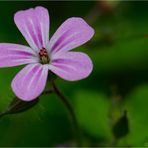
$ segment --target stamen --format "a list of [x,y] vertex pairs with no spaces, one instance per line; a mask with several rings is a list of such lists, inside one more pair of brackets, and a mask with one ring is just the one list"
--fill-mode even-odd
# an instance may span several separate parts
[[46,49],[43,47],[44,48],[40,49],[39,55],[40,59],[40,62],[43,64],[48,64],[50,60]]

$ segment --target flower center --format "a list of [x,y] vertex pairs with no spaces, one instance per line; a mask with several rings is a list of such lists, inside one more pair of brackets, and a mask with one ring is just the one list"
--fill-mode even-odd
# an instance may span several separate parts
[[40,49],[39,55],[41,64],[49,64],[50,60],[46,49],[43,47],[44,48]]

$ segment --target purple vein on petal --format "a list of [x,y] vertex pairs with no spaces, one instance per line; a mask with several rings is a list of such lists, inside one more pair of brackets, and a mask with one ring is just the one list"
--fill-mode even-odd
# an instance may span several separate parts
[[79,61],[71,59],[65,59],[67,58],[64,59],[60,58],[62,59],[59,58],[57,59],[55,59],[51,62],[54,64],[63,64],[67,65],[76,64],[80,65]]
[[[33,41],[35,45],[37,45],[38,50],[39,49],[42,48],[37,37],[37,36],[34,24],[32,20],[30,18],[27,23],[25,24],[27,24],[26,27],[26,33],[27,31],[30,37],[32,36]],[[27,30],[28,28],[29,32]],[[31,34],[30,35],[30,33],[31,33]]]
[[54,42],[56,43],[52,45],[54,46],[52,46],[50,51],[52,52],[53,50],[55,52],[57,47],[63,42],[69,33],[70,31],[70,29],[66,31],[57,39],[58,40]]
[[72,70],[76,71],[77,69],[71,66],[66,64],[67,63],[63,64],[65,63],[53,63],[52,65],[56,67],[61,69],[63,71],[67,72],[68,70]]
[[40,20],[37,18],[39,17],[35,18],[38,20],[38,23],[36,28],[38,35],[37,34],[40,44],[41,47],[40,48],[42,48],[42,46],[46,46],[44,44],[46,43],[43,43],[43,37],[42,39],[43,35],[44,37],[43,30],[41,30],[42,26]]
[[[36,72],[38,69],[38,64],[36,64],[36,66],[33,65],[29,67],[28,71],[25,76],[26,77],[22,77],[24,78],[20,81],[22,81],[21,85],[24,85],[26,81],[27,82],[28,82],[27,79],[30,79],[30,75],[33,75],[35,72],[36,74]],[[32,68],[33,66],[33,70]]]
[[73,35],[71,35],[68,39],[67,37],[67,41],[65,38],[65,42],[61,43],[61,45],[59,45],[55,51],[56,52],[60,51],[60,48],[61,50],[64,46],[65,47],[65,49],[68,44],[69,43],[70,43],[75,40],[73,37]]
[[[30,89],[34,82],[36,81],[36,85],[38,83],[39,79],[36,78],[40,78],[42,70],[42,67],[37,67],[36,69],[36,66],[34,70],[33,68],[33,74],[31,79],[27,87],[27,90]],[[35,87],[34,86],[34,88],[35,88]]]
[[51,53],[53,50],[54,53],[59,51],[64,48],[67,49],[65,48],[69,48],[69,46],[73,46],[73,43],[74,45],[77,40],[78,40],[77,35],[80,35],[84,33],[81,31],[73,33],[73,32],[72,28],[71,30],[69,30],[66,32],[60,37],[52,48]]
[[19,50],[21,51],[13,50],[9,50],[9,52],[6,52],[5,56],[16,56],[24,58],[36,57],[35,53],[33,56],[33,54],[29,52],[23,51]]

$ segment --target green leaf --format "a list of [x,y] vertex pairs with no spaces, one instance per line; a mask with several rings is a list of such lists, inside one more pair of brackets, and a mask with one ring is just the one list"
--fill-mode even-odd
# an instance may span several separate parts
[[148,85],[144,84],[146,85],[141,85],[135,88],[131,93],[126,99],[125,104],[125,109],[127,110],[127,114],[129,121],[129,131],[130,129],[128,136],[127,134],[126,143],[124,143],[126,141],[121,141],[121,143],[127,144],[133,146],[145,146],[148,141],[148,105],[148,98],[147,100],[148,92]]
[[78,119],[80,123],[80,124],[84,130],[93,136],[97,138],[105,139],[109,141],[110,141],[111,137],[111,131],[109,123],[109,103],[110,103],[107,97],[107,96],[102,93],[91,92],[83,91],[79,91],[81,92],[77,93],[75,103],[75,107]]
[[92,49],[94,50],[93,52],[89,54],[93,60],[94,62],[94,68],[95,72],[98,71],[98,74],[106,74],[111,75],[109,74],[120,72],[120,73],[125,72],[141,70],[146,70],[148,66],[148,49],[148,38],[147,40],[144,36],[139,39],[132,40],[128,41],[123,41],[117,44],[106,48],[102,48],[102,50],[98,49],[100,48]]

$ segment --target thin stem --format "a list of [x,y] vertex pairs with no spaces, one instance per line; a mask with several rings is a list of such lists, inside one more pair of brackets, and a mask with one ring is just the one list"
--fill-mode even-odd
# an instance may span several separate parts
[[79,146],[79,148],[82,144],[81,138],[80,131],[76,117],[72,106],[70,102],[68,100],[58,88],[54,82],[55,81],[52,81],[52,85],[55,93],[61,100],[66,107],[68,111],[72,121],[73,125],[73,129],[77,142],[77,146]]
[[111,91],[112,95],[111,93],[112,104],[110,109],[110,113],[111,125],[113,137],[111,145],[115,147],[116,146],[117,146],[119,139],[120,138],[117,138],[115,134],[117,134],[113,132],[113,129],[118,120],[120,119],[121,115],[121,110],[122,106],[121,105],[122,97],[119,92],[118,88],[119,87],[115,85],[115,84],[111,86]]

